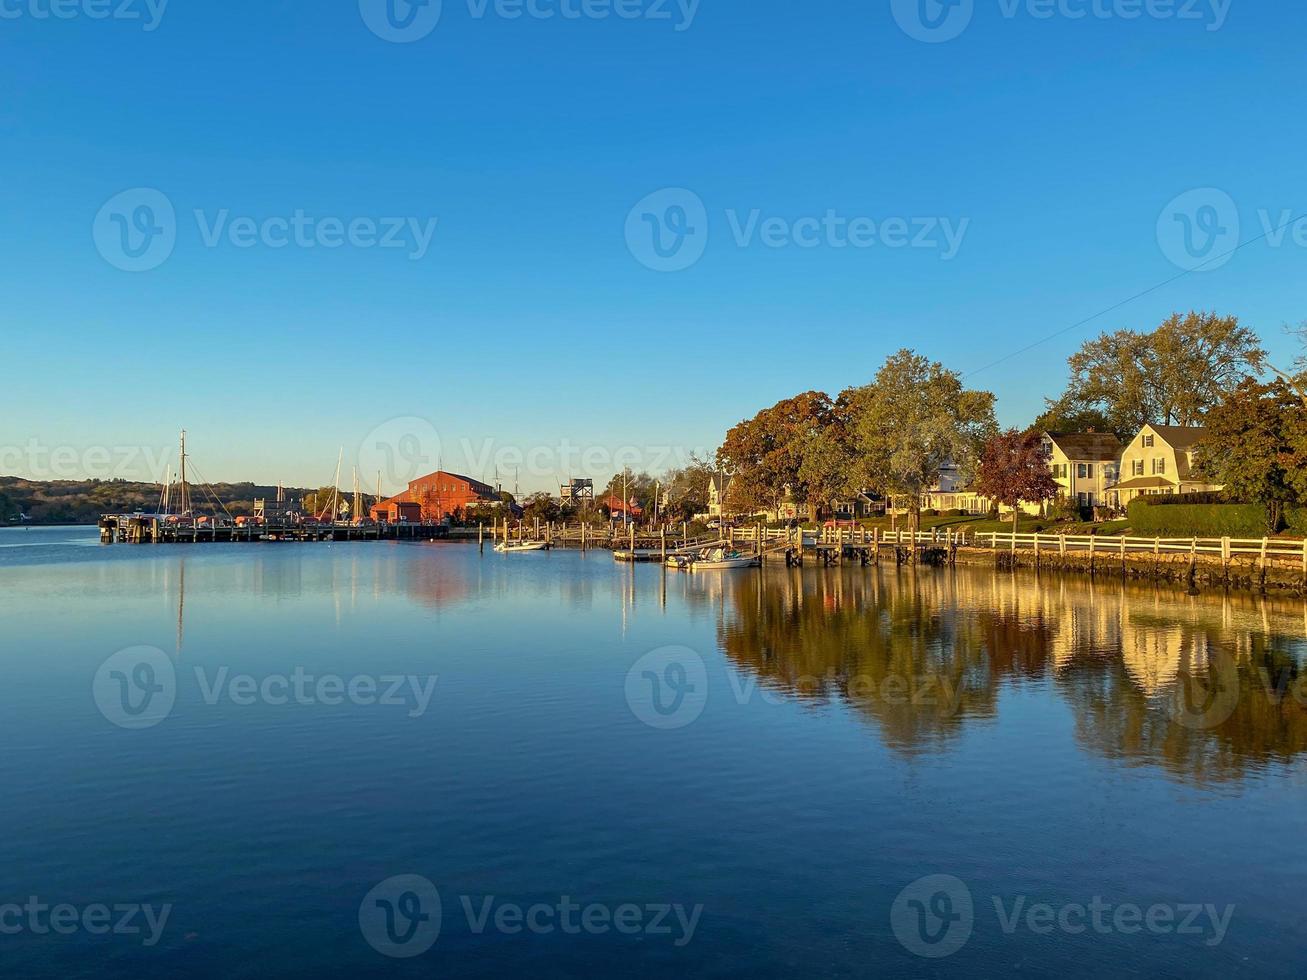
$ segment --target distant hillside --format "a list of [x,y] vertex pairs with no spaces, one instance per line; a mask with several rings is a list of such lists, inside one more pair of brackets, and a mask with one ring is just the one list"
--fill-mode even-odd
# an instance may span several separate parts
[[[120,480],[54,481],[33,481],[15,477],[0,477],[0,526],[19,522],[20,515],[28,515],[31,524],[95,524],[102,513],[143,511],[153,512],[159,504],[160,490],[159,485]],[[256,498],[275,499],[277,488],[246,483],[212,484],[213,493],[234,517],[253,513],[253,502]],[[206,489],[199,485],[192,487],[192,501],[196,513],[222,512]],[[286,499],[294,503],[316,491],[298,488],[285,488]]]

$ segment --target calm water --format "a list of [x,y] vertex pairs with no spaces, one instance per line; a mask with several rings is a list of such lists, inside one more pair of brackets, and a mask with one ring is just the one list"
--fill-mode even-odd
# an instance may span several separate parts
[[[825,976],[998,974],[1301,975],[1307,966],[1307,697],[1304,605],[970,570],[844,569],[689,575],[615,565],[605,553],[496,556],[459,543],[100,548],[93,530],[0,530],[0,711],[4,748],[0,756],[0,903],[72,905],[59,933],[37,909],[0,910],[0,968],[6,976],[272,975]],[[95,905],[109,906],[110,925],[138,906],[134,921],[102,933]]]

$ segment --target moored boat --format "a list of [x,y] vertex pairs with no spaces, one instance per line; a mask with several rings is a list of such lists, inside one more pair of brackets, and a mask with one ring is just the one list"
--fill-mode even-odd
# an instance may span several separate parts
[[495,546],[494,550],[499,553],[514,553],[539,551],[547,549],[549,545],[545,542],[533,541],[520,541],[518,542],[503,542]]

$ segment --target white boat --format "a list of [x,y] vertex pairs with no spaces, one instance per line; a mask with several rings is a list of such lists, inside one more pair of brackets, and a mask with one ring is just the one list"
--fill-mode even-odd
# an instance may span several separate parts
[[494,551],[500,553],[508,553],[531,552],[545,550],[548,546],[547,542],[531,541],[520,541],[518,542],[505,542],[495,545]]
[[728,551],[722,547],[703,551],[696,555],[681,555],[667,558],[667,566],[691,571],[724,570],[755,567],[760,564],[760,556],[747,554],[734,550]]

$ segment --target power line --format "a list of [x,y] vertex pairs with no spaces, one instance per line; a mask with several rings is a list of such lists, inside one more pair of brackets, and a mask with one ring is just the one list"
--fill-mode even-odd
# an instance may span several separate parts
[[1212,263],[1230,256],[1248,246],[1268,238],[1272,234],[1307,218],[1307,213],[1303,213],[1266,232],[1262,235],[1242,242],[1228,251],[1212,256],[1197,265],[1114,304],[1090,316],[1048,335],[964,375],[964,378],[970,378],[1030,351],[1060,336],[1084,326],[1091,322],[1188,276]]

